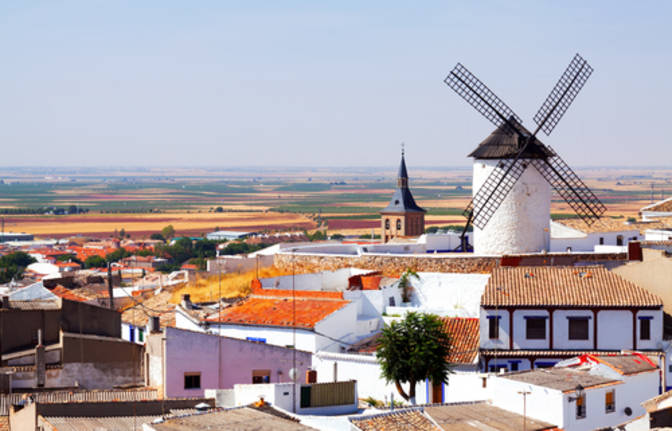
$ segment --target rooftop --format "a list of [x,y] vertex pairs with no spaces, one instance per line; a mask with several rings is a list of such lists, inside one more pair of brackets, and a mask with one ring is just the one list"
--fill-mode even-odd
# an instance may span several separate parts
[[641,233],[648,229],[658,229],[672,225],[669,218],[661,218],[654,221],[644,221],[628,222],[624,219],[615,219],[607,217],[602,217],[590,225],[586,224],[583,220],[576,218],[553,220],[555,222],[581,232],[586,233],[603,233],[629,231],[637,231]]
[[220,314],[206,320],[210,322],[216,322],[226,324],[235,324],[269,326],[292,327],[311,329],[319,322],[331,314],[347,305],[350,301],[328,298],[296,297],[295,304],[295,323],[293,317],[294,308],[291,296],[258,296],[254,295],[222,310]]
[[533,385],[540,386],[564,392],[574,392],[579,384],[584,388],[589,388],[604,385],[610,385],[623,383],[621,381],[597,375],[591,374],[585,371],[576,370],[569,368],[561,368],[553,367],[506,374],[500,377],[503,378],[517,381]]
[[[509,126],[504,124],[493,131],[486,139],[481,142],[475,150],[467,156],[479,159],[503,159],[514,158],[520,149],[519,133],[511,132]],[[526,149],[526,151],[520,156],[524,159],[549,157],[555,154],[549,149],[539,145],[539,141],[536,138]],[[529,136],[531,133],[523,126],[516,122],[516,125],[520,128],[522,132]]]
[[659,368],[650,358],[640,353],[634,353],[630,354],[610,354],[590,355],[585,358],[594,361],[592,362],[602,363],[613,369],[623,375],[628,375],[637,374],[643,372],[655,371]]
[[291,418],[276,411],[269,407],[264,408],[244,407],[201,413],[196,413],[168,419],[159,424],[152,425],[153,430],[160,431],[224,430],[257,431],[270,431],[275,430],[282,431],[307,430],[312,429],[299,423]]
[[663,212],[672,212],[672,198],[668,198],[654,203],[644,207],[639,211]]
[[357,427],[360,431],[378,431],[382,430],[389,431],[408,431],[412,430],[423,431],[442,431],[439,427],[431,421],[427,415],[419,408],[413,409],[403,409],[391,412],[356,418],[350,418],[351,423]]
[[555,429],[554,425],[537,420],[528,417],[525,421],[525,427],[523,427],[523,416],[498,408],[486,402],[475,402],[459,403],[429,406],[425,407],[425,412],[433,419],[446,431],[480,431],[484,430],[499,431],[518,431],[524,428],[529,431],[538,431]]
[[662,299],[646,290],[600,266],[570,267],[499,267],[494,269],[485,289],[481,302],[483,307],[524,306],[605,307],[662,307]]
[[450,363],[463,364],[472,364],[476,362],[480,340],[480,324],[478,318],[471,318],[447,317],[442,319],[444,323],[444,331],[450,335],[452,348],[448,360]]

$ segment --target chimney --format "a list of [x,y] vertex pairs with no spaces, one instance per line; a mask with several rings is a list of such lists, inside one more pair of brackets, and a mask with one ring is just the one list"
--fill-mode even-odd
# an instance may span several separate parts
[[38,340],[37,345],[35,348],[35,361],[36,387],[44,387],[46,379],[46,365],[45,348],[43,344],[42,335],[42,330],[38,328],[37,334]]
[[188,309],[192,309],[193,307],[193,305],[190,299],[190,294],[183,294],[181,304],[183,308]]

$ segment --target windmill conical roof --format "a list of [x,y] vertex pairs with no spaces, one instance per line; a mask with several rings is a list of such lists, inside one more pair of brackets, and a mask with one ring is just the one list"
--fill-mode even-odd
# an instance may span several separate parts
[[[496,129],[471,152],[468,156],[480,159],[501,159],[514,158],[519,150],[519,139],[532,135],[526,128],[519,124],[517,126],[521,132],[511,132],[509,126],[505,124]],[[544,158],[554,156],[553,152],[545,146],[535,137],[533,143],[532,141],[520,158]]]

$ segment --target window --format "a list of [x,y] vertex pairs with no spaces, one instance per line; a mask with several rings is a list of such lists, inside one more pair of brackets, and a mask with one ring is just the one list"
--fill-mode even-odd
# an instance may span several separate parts
[[583,393],[582,393],[577,397],[576,402],[576,418],[579,419],[585,418],[586,416],[585,394]]
[[385,229],[390,229],[390,221],[389,219],[385,219]]
[[184,389],[201,389],[201,373],[189,372],[184,374]]
[[499,339],[499,322],[500,316],[488,316],[489,330],[489,338],[492,339]]
[[260,343],[265,343],[267,342],[266,338],[252,337],[246,337],[247,342],[248,341]]
[[144,331],[142,329],[138,329],[138,341],[140,342],[144,342]]
[[599,240],[599,245],[604,245],[604,237],[600,237]]
[[517,361],[510,361],[510,370],[513,371],[518,371],[519,369],[519,362]]
[[393,297],[389,297],[389,306],[394,306],[396,305],[395,298]]
[[397,230],[401,230],[402,226],[401,221],[400,219],[397,219],[396,224],[396,228]]
[[651,319],[649,318],[640,318],[640,339],[643,340],[650,340],[651,338],[650,327]]
[[129,340],[130,342],[134,342],[135,340],[135,330],[134,326],[130,325],[129,326]]
[[568,320],[568,336],[569,340],[589,340],[589,319],[586,317],[569,317]]
[[610,390],[605,393],[605,411],[606,413],[610,413],[615,412],[615,390]]
[[544,317],[531,316],[526,318],[526,338],[530,340],[544,340],[546,337],[546,318]]
[[623,237],[622,235],[618,235],[616,238],[616,245],[618,246],[622,246],[623,244]]
[[255,384],[270,383],[270,374],[271,374],[270,370],[252,370],[252,383]]

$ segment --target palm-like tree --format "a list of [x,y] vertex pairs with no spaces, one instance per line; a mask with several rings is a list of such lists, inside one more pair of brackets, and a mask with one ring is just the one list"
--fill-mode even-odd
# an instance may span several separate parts
[[415,279],[419,280],[420,278],[416,271],[409,268],[407,268],[405,272],[401,275],[398,282],[398,286],[402,289],[402,302],[410,302],[411,294],[413,287],[411,283],[411,278],[415,278]]

